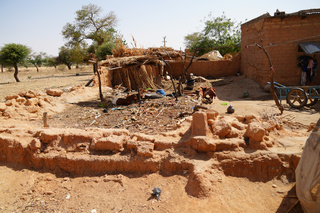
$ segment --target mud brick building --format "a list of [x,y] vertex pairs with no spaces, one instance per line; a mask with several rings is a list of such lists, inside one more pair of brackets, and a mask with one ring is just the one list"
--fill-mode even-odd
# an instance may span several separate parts
[[[269,81],[269,76],[270,70],[269,61],[264,51],[255,45],[257,43],[264,46],[266,50],[269,54],[275,71],[274,80],[285,85],[300,85],[302,68],[298,64],[298,57],[304,55],[312,56],[320,63],[320,52],[316,52],[311,54],[306,53],[301,47],[307,44],[304,42],[313,42],[314,48],[317,49],[320,43],[320,9],[313,9],[311,10],[305,10],[289,14],[282,12],[276,11],[273,17],[268,13],[242,24],[241,29],[241,70],[247,77],[252,79],[263,85]],[[307,85],[320,85],[320,71],[319,68],[312,83],[307,81]]]

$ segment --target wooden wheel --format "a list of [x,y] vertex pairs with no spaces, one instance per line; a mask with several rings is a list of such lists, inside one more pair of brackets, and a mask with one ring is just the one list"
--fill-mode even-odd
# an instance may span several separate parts
[[310,96],[319,96],[319,95],[316,89],[312,89],[311,94],[307,94],[308,99],[306,105],[307,106],[309,107],[317,103],[318,99],[319,98],[313,98]]
[[292,107],[297,109],[301,108],[306,105],[306,104],[308,100],[306,93],[303,89],[299,88],[295,88],[291,90],[290,90],[287,95],[286,99],[288,104]]

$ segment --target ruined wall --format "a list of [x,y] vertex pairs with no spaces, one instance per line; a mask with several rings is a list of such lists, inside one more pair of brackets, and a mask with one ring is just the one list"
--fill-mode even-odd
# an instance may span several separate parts
[[[192,73],[197,76],[210,77],[216,78],[221,77],[229,76],[232,75],[236,75],[237,72],[240,71],[240,54],[234,56],[233,60],[229,61],[230,60],[210,61],[194,61],[188,70],[188,73]],[[171,67],[173,76],[174,78],[178,78],[182,73],[184,69],[188,66],[189,62],[190,61],[187,61],[184,66],[182,61],[178,61],[176,62],[171,62],[169,63]],[[164,71],[168,72],[169,70],[168,66],[166,66]]]
[[[270,68],[268,59],[264,52],[253,44],[257,43],[261,44],[259,39],[263,39],[263,44],[270,55],[275,71],[274,80],[285,85],[300,85],[301,68],[297,66],[298,62],[297,58],[306,53],[298,51],[299,42],[314,41],[320,41],[320,14],[312,14],[314,15],[296,16],[270,17],[261,17],[246,23],[241,26],[241,70],[247,77],[252,79],[263,85],[269,81],[269,72]],[[307,85],[320,85],[320,76],[319,69],[313,82],[311,83],[307,81]],[[313,54],[311,56],[320,61],[320,56]],[[303,39],[313,36],[319,36],[309,39]],[[249,44],[248,48],[245,47]]]

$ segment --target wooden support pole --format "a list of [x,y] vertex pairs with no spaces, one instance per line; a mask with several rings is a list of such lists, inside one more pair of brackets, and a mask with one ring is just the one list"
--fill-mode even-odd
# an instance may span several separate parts
[[49,127],[47,120],[48,120],[47,113],[48,112],[44,112],[43,115],[43,120],[44,126],[45,128]]

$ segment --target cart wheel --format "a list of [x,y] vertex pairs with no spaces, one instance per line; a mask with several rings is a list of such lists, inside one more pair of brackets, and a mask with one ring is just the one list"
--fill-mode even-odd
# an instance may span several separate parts
[[288,104],[292,107],[297,109],[301,108],[306,105],[307,101],[308,101],[306,93],[303,89],[299,88],[295,88],[291,90],[290,90],[287,95],[286,99]]
[[318,99],[319,98],[313,98],[311,96],[316,96],[320,96],[319,95],[316,89],[312,89],[311,94],[311,95],[310,97],[310,94],[307,94],[308,98],[308,102],[307,100],[306,106],[310,107],[311,106],[317,103]]

